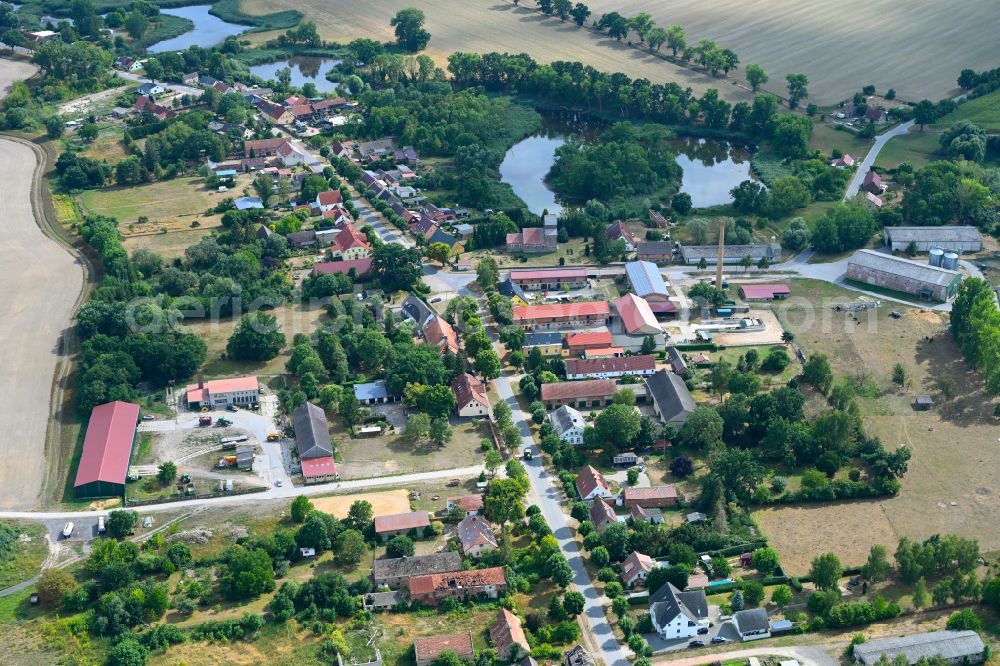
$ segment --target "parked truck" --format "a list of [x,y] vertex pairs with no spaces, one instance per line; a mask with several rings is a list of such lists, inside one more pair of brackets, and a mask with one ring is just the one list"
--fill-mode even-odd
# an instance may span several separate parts
[[217,464],[218,469],[225,468],[237,465],[237,457],[234,455],[233,455],[220,458]]
[[201,427],[212,426],[212,416],[200,416],[199,419],[199,426]]

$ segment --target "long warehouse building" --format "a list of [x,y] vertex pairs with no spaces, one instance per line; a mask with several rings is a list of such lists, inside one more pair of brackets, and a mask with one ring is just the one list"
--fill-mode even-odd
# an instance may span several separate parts
[[140,408],[138,404],[117,401],[96,406],[92,411],[85,436],[82,452],[74,484],[75,496],[81,498],[123,497],[131,454],[135,438]]
[[973,226],[917,226],[885,227],[883,233],[884,242],[893,252],[906,251],[912,242],[918,252],[928,252],[932,249],[939,248],[947,251],[966,252],[979,252],[982,248],[982,239],[979,230]]
[[948,301],[956,292],[963,276],[959,272],[866,249],[861,249],[848,261],[847,278],[856,282],[913,295],[925,300]]

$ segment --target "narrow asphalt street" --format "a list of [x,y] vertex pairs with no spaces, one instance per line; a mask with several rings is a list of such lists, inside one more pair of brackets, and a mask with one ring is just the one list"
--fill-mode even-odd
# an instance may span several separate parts
[[[589,625],[591,637],[600,651],[600,655],[606,666],[629,666],[628,652],[614,635],[602,604],[608,600],[598,593],[585,567],[582,554],[561,506],[564,496],[561,485],[556,477],[545,470],[540,455],[535,455],[531,461],[523,461],[527,470],[535,499],[569,563],[574,573],[574,585],[585,597],[584,615]],[[514,395],[507,375],[501,375],[495,382],[498,394],[511,408],[513,419],[522,433],[522,447],[531,447],[537,454],[537,449],[523,413]]]
[[858,193],[865,177],[872,167],[879,153],[886,143],[894,137],[906,134],[914,126],[915,121],[911,120],[877,136],[873,145],[857,168],[845,194],[845,200],[853,199]]

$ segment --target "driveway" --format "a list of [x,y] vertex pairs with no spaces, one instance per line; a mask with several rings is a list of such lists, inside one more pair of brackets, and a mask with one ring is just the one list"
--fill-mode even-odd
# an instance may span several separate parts
[[[583,615],[587,621],[590,635],[606,666],[629,666],[628,652],[615,637],[602,605],[609,602],[605,596],[597,592],[586,570],[580,549],[561,506],[566,497],[555,476],[545,471],[540,456],[536,456],[530,461],[524,461],[531,484],[533,500],[537,503],[569,563],[574,573],[574,586],[585,596],[585,607]],[[524,416],[513,394],[508,375],[502,375],[495,382],[498,395],[511,407],[512,416],[522,435],[522,447],[536,448]]]
[[[185,85],[163,82],[165,81],[157,81],[157,83],[166,89],[181,94],[186,94],[199,97],[205,92],[202,89]],[[114,70],[112,74],[116,74],[120,78],[138,83],[144,83],[153,82],[148,77],[129,72]]]
[[698,656],[675,659],[669,656],[662,659],[654,659],[653,666],[699,666],[714,661],[723,662],[734,659],[743,659],[754,656],[779,655],[797,660],[802,666],[837,666],[839,662],[819,647],[807,646],[794,646],[790,647],[766,647],[739,649],[726,652],[702,653]]
[[913,126],[915,121],[911,120],[877,136],[871,148],[856,170],[845,194],[845,200],[853,199],[858,193],[865,177],[872,167],[880,151],[888,141],[894,137],[907,134]]
[[423,280],[431,288],[431,292],[436,295],[446,295],[450,297],[473,295],[468,286],[477,279],[477,275],[473,272],[454,273],[445,271],[435,266],[425,263],[423,267]]

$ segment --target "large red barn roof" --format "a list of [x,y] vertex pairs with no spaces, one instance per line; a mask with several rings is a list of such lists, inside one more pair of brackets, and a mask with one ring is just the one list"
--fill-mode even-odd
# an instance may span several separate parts
[[126,479],[140,408],[138,404],[116,401],[97,406],[92,411],[85,438],[74,487],[100,481],[124,485]]

